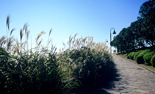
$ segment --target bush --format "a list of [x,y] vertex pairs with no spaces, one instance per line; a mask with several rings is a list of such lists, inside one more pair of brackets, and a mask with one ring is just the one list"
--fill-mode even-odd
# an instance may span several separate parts
[[127,57],[129,59],[130,59],[132,52],[128,54]]
[[150,52],[152,53],[147,53],[143,56],[144,62],[146,65],[151,65],[151,59],[154,53],[155,52]]
[[135,52],[133,60],[134,59],[135,61],[138,55],[142,50],[141,50],[137,52]]
[[154,68],[155,66],[155,54],[154,54],[151,59],[151,63]]
[[127,57],[128,59],[132,59],[133,60],[135,52],[130,52],[132,53],[129,53]]
[[137,57],[136,58],[136,62],[139,64],[144,64],[143,54],[144,56],[145,54],[150,52],[150,49],[146,49],[148,50],[141,50]]
[[133,52],[131,55],[131,59],[134,60],[134,56],[136,52]]

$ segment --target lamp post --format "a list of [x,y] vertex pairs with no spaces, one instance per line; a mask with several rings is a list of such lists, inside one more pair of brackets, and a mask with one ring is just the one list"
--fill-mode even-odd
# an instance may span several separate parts
[[111,52],[111,30],[114,29],[114,30],[113,34],[117,34],[116,33],[114,28],[111,28],[110,31],[110,54]]

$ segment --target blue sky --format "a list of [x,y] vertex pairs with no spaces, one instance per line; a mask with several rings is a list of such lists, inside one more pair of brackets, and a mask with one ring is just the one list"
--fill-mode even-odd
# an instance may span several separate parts
[[[35,46],[35,39],[40,32],[44,30],[46,33],[39,39],[43,39],[43,45],[46,45],[48,37],[49,30],[52,28],[53,29],[50,38],[52,38],[52,42],[56,46],[58,50],[63,47],[62,41],[63,42],[67,43],[67,39],[68,40],[70,35],[74,36],[74,34],[78,33],[77,38],[80,37],[93,36],[95,42],[105,42],[105,40],[109,40],[108,41],[107,45],[109,46],[110,36],[110,30],[112,27],[115,28],[116,33],[119,34],[119,33],[122,29],[127,27],[130,26],[131,22],[133,22],[137,20],[138,13],[141,5],[148,0],[0,0],[0,37],[4,35],[6,35],[6,18],[9,14],[11,19],[10,28],[14,28],[17,29],[13,32],[13,36],[18,39],[20,34],[19,33],[24,24],[27,23],[29,24],[28,30],[30,30],[29,41],[29,43],[31,43],[31,39],[32,37],[33,47]],[[116,35],[112,35],[113,38]]]

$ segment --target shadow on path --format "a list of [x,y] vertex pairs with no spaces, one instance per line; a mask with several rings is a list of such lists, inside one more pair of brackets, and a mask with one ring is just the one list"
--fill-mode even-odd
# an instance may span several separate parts
[[[109,64],[105,66],[101,71],[100,69],[101,74],[103,71],[104,75],[99,79],[98,78],[95,86],[91,86],[85,87],[81,89],[76,93],[74,94],[111,94],[106,91],[107,90],[111,90],[109,89],[115,88],[115,84],[114,83],[115,81],[119,81],[120,79],[119,77],[121,76],[118,74],[118,70],[116,68],[116,64],[113,63],[115,62],[110,62]],[[106,69],[110,67],[111,67],[110,69]],[[87,88],[89,87],[94,87],[92,88]]]

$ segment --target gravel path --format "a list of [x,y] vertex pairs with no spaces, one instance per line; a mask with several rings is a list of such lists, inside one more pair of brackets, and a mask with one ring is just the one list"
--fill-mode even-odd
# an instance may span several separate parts
[[[116,68],[118,72],[116,73],[119,74],[119,79],[121,79],[117,81],[113,81],[111,84],[113,88],[107,89],[108,88],[103,88],[101,89],[105,91],[109,93],[107,94],[128,94],[126,93],[131,94],[155,94],[155,74],[129,61],[114,54],[113,53],[113,58],[116,65]],[[97,94],[102,94],[101,92]]]

